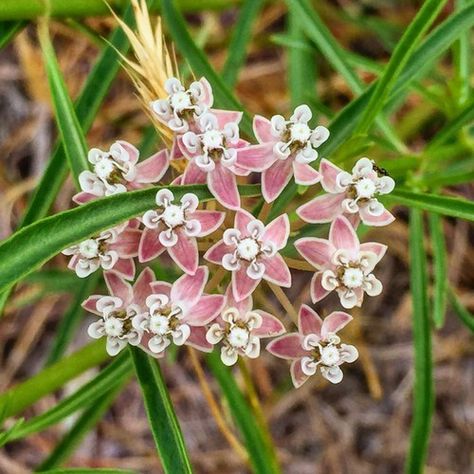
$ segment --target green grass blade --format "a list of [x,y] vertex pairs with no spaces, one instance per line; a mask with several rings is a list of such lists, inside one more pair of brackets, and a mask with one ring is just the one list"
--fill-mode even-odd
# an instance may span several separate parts
[[86,407],[112,389],[121,383],[131,375],[132,371],[132,362],[129,354],[125,351],[116,357],[113,361],[91,380],[85,384],[75,392],[62,400],[52,408],[25,422],[10,435],[9,441],[23,438],[33,433],[39,432],[60,421],[79,410]]
[[123,388],[127,380],[123,380],[116,386],[109,390],[105,394],[82,413],[69,430],[62,438],[45,460],[35,469],[35,472],[41,472],[61,465],[67,460],[88,432],[97,424],[114,401]]
[[182,473],[193,473],[186,449],[184,440],[160,369],[157,362],[139,348],[129,347],[132,356],[138,381],[142,390],[146,411],[153,436],[165,473],[171,474]]
[[26,408],[34,403],[45,395],[61,387],[70,380],[76,377],[88,369],[97,366],[108,358],[103,340],[99,340],[85,346],[78,351],[66,357],[20,384],[0,395],[0,413],[4,410],[7,417],[16,415]]
[[442,218],[437,214],[429,213],[429,226],[431,238],[433,257],[433,275],[434,279],[433,300],[433,320],[435,327],[439,329],[444,325],[447,302],[447,291],[448,287],[447,270],[447,254],[443,229],[442,222]]
[[84,135],[75,112],[65,84],[64,79],[60,70],[54,50],[50,40],[46,24],[47,23],[43,23],[39,33],[39,37],[42,51],[50,90],[56,123],[59,130],[68,163],[77,187],[79,188],[78,180],[79,174],[83,171],[88,169],[87,152],[87,147]]
[[375,89],[356,129],[356,133],[364,134],[368,132],[378,113],[382,110],[389,95],[398,78],[409,60],[421,38],[436,18],[441,9],[447,0],[427,0],[424,4],[408,27],[395,48],[389,62],[382,75],[377,82]]
[[455,313],[463,324],[472,332],[474,332],[474,316],[464,307],[456,296],[454,290],[450,289],[449,293],[449,297],[450,303]]
[[221,77],[225,84],[232,90],[237,81],[239,72],[245,61],[247,45],[251,37],[253,25],[263,5],[263,0],[246,0],[241,8],[238,20],[233,32],[228,49],[228,54],[226,61],[222,70]]
[[242,394],[229,368],[225,367],[221,361],[218,352],[214,351],[206,356],[207,363],[211,370],[228,402],[234,420],[239,429],[242,434],[254,472],[261,474],[275,474],[280,472],[280,468],[276,459],[273,453],[269,448],[265,440],[265,436],[257,423],[248,403]]
[[41,471],[42,474],[139,474],[135,471],[122,469],[117,469],[101,468],[97,469],[89,468],[91,469],[83,468],[66,468],[64,469],[56,469]]
[[[453,46],[453,60],[455,68],[454,87],[458,105],[461,109],[469,99],[471,91],[470,81],[471,63],[471,49],[470,45],[471,37],[468,31],[460,36],[458,41]],[[473,0],[458,0],[455,2],[456,6],[456,10],[461,10],[469,5]]]
[[384,201],[394,204],[401,204],[409,207],[467,220],[474,221],[474,202],[465,199],[438,195],[425,193],[420,193],[401,188],[396,188],[389,196],[384,197]]
[[[0,292],[30,273],[38,267],[70,245],[80,242],[94,234],[112,227],[156,207],[155,196],[160,187],[155,187],[142,190],[133,191],[99,199],[83,205],[40,220],[18,231],[0,244],[0,260],[2,264],[2,271],[0,275]],[[206,185],[189,185],[185,186],[165,186],[172,191],[177,199],[181,198],[186,192],[192,192],[202,201],[213,199]],[[260,185],[245,185],[239,187],[240,196],[260,196]]]
[[26,26],[26,22],[22,21],[2,21],[0,24],[0,49],[2,49],[9,44],[12,39],[16,36],[16,34]]
[[[242,106],[233,95],[221,77],[215,71],[208,61],[202,51],[195,43],[191,37],[182,15],[176,8],[172,0],[162,0],[162,16],[178,49],[190,65],[195,74],[205,76],[212,86],[216,106],[219,107],[232,110],[243,110]],[[239,128],[249,137],[253,136],[251,119],[245,111]]]
[[423,474],[431,428],[431,423],[434,405],[434,391],[431,334],[428,303],[426,257],[424,246],[423,216],[421,211],[415,209],[410,211],[410,229],[409,242],[410,264],[410,283],[412,296],[414,357],[415,372],[413,394],[413,409],[409,452],[406,460],[405,471],[410,474]]

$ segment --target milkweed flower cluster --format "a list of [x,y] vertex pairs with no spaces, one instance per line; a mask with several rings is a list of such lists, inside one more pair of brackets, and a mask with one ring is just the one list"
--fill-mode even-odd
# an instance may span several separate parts
[[[92,295],[82,305],[97,318],[89,327],[88,334],[94,338],[106,338],[107,353],[114,356],[128,345],[137,346],[155,357],[162,357],[171,345],[188,345],[206,353],[219,348],[223,363],[230,366],[236,363],[239,357],[258,358],[265,340],[271,339],[265,348],[274,356],[291,361],[290,373],[295,387],[301,386],[309,377],[318,374],[334,384],[343,379],[342,364],[354,362],[358,357],[357,349],[341,340],[339,333],[353,318],[345,311],[362,304],[364,296],[378,296],[383,290],[374,270],[386,251],[386,246],[377,242],[360,243],[356,230],[359,224],[383,226],[395,219],[378,198],[393,191],[394,181],[369,158],[360,158],[349,173],[322,157],[316,170],[320,147],[330,138],[329,130],[321,125],[311,126],[312,115],[308,105],[298,105],[289,119],[277,114],[269,119],[256,115],[252,127],[258,144],[241,139],[239,128],[242,112],[213,109],[213,92],[208,80],[202,78],[186,87],[175,77],[165,82],[166,95],[150,103],[151,113],[175,136],[172,146],[142,161],[135,146],[123,141],[114,142],[108,152],[93,148],[87,157],[92,167],[80,175],[81,191],[72,198],[80,205],[102,197],[159,184],[154,207],[128,222],[65,249],[63,253],[70,257],[69,266],[81,279],[102,268],[109,295]],[[259,308],[252,296],[262,280],[279,287],[291,288],[292,276],[284,254],[289,245],[294,245],[298,254],[314,268],[310,289],[311,301],[316,304],[332,292],[336,292],[343,310],[336,309],[323,319],[309,305],[301,304],[296,330],[288,331],[278,317]],[[330,223],[328,239],[308,236],[290,239],[291,223],[286,212],[265,223],[243,207],[237,183],[256,174],[261,176],[261,194],[266,203],[273,203],[292,179],[298,185],[313,186],[320,183],[323,193],[297,208],[295,213],[306,223]],[[136,265],[151,264],[166,252],[182,273],[173,283],[157,280],[151,267],[144,266],[136,278]],[[204,184],[218,203],[206,207],[196,196],[181,185]],[[211,268],[227,288],[220,294],[214,294],[216,285],[208,289]],[[168,178],[176,160],[187,163],[181,175]]]

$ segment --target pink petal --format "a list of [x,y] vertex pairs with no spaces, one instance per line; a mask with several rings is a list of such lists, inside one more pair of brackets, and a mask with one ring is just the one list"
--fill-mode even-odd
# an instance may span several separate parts
[[179,143],[180,139],[181,141],[181,136],[178,136],[174,138],[170,152],[170,159],[172,160],[181,158],[184,156],[182,152]]
[[201,226],[201,231],[197,237],[202,237],[212,233],[219,228],[222,224],[225,218],[225,213],[217,211],[198,210],[188,215],[188,219],[196,219],[200,222]]
[[110,245],[110,249],[117,251],[120,257],[124,258],[135,257],[138,255],[138,251],[142,232],[141,230],[130,228],[128,228],[122,232],[118,236],[117,241]]
[[207,331],[205,327],[191,327],[190,335],[187,340],[185,344],[204,352],[212,352],[213,348],[213,345],[209,343],[206,339],[206,333]]
[[262,318],[262,324],[260,327],[253,330],[252,333],[260,337],[268,337],[279,336],[285,332],[285,328],[281,321],[274,316],[262,310],[258,310],[257,312]]
[[341,204],[345,198],[345,194],[324,194],[317,197],[305,204],[297,208],[296,212],[299,217],[306,222],[311,223],[324,223],[333,221],[338,216],[342,214],[343,210]]
[[81,205],[96,199],[98,199],[98,195],[97,197],[96,195],[83,191],[74,195],[72,199],[75,203]]
[[96,306],[98,300],[104,296],[102,295],[90,295],[81,305],[85,310],[89,312],[97,315],[101,315],[101,313],[97,311]]
[[293,384],[295,388],[299,388],[300,387],[307,381],[309,377],[305,374],[303,372],[301,366],[301,360],[297,360],[293,361],[290,367],[290,371]]
[[355,256],[359,251],[359,240],[353,227],[347,219],[342,216],[338,216],[331,225],[329,235],[329,240],[336,249],[345,249]]
[[209,190],[220,203],[225,207],[232,210],[238,210],[240,207],[240,197],[237,186],[236,177],[232,172],[223,166],[220,162],[216,162],[214,170],[207,174],[207,182]]
[[173,302],[177,302],[184,303],[187,308],[191,308],[198,303],[203,291],[208,278],[208,269],[204,266],[199,266],[193,275],[184,274],[177,280],[172,285],[170,297]]
[[209,323],[217,317],[222,310],[225,304],[225,297],[222,295],[202,295],[199,299],[197,303],[189,310],[189,314],[185,318],[187,323],[192,326],[203,326]]
[[272,142],[272,146],[277,141],[272,134],[271,123],[268,119],[260,115],[255,115],[253,122],[253,130],[256,137],[259,143],[263,143]]
[[212,88],[210,84],[206,78],[202,77],[199,80],[203,88],[204,96],[200,99],[204,106],[211,107],[213,103],[213,95]]
[[372,226],[384,226],[389,224],[393,222],[395,218],[389,211],[385,209],[383,213],[379,216],[374,216],[370,214],[367,210],[368,209],[364,207],[360,209],[360,216],[362,221],[365,225]]
[[252,297],[250,296],[241,300],[242,301],[236,301],[233,295],[232,285],[228,285],[228,286],[225,292],[226,302],[226,308],[232,308],[230,307],[236,308],[239,314],[243,315],[247,313],[252,310],[253,304]]
[[361,221],[359,213],[350,214],[346,213],[344,215],[349,222],[355,230],[357,229]]
[[237,159],[237,164],[241,167],[253,171],[260,172],[268,168],[276,161],[273,152],[273,143],[262,143],[264,144],[254,145],[238,150]]
[[133,302],[143,307],[145,306],[145,301],[148,296],[152,293],[151,282],[155,281],[155,277],[154,273],[152,269],[147,266],[141,273],[138,277],[136,281],[133,286]]
[[331,259],[335,251],[334,248],[328,240],[314,237],[305,237],[295,241],[295,247],[299,254],[312,265],[316,268],[325,268],[331,265]]
[[118,140],[117,143],[121,145],[127,152],[129,155],[129,161],[133,164],[137,163],[139,158],[139,152],[137,148],[131,144],[127,142],[122,140]]
[[211,111],[217,118],[219,128],[221,129],[228,123],[233,122],[240,123],[243,113],[240,111],[234,111],[218,109],[212,109]]
[[287,241],[290,233],[290,223],[287,214],[283,214],[276,218],[267,225],[263,234],[262,239],[265,244],[268,241],[272,242],[276,247],[279,250],[283,248],[287,245]]
[[220,265],[222,262],[222,257],[226,254],[230,253],[232,250],[230,246],[228,246],[221,240],[215,244],[209,249],[207,251],[204,255],[204,259],[213,263]]
[[317,183],[320,181],[321,177],[318,171],[313,168],[308,164],[304,163],[299,163],[295,161],[293,163],[293,170],[295,181],[297,184],[309,186]]
[[241,301],[251,295],[260,282],[261,280],[252,279],[247,275],[246,270],[246,265],[242,265],[239,270],[232,272],[232,289],[234,298],[238,301]]
[[324,190],[329,193],[340,193],[341,189],[337,185],[336,179],[339,173],[343,171],[328,160],[324,158],[321,161],[319,170],[321,175],[321,184]]
[[121,258],[114,264],[113,271],[117,273],[123,277],[129,280],[133,280],[135,273],[135,263],[133,258]]
[[152,290],[152,294],[160,294],[165,295],[169,297],[171,292],[171,287],[173,286],[169,283],[160,281],[155,281],[150,283],[150,286]]
[[348,314],[344,312],[340,311],[333,312],[324,319],[321,330],[321,335],[323,339],[326,339],[329,334],[335,334],[350,322],[353,318]]
[[129,229],[138,229],[140,226],[140,220],[136,218],[134,219],[130,219],[132,220],[128,221],[126,228]]
[[111,295],[120,298],[125,306],[129,304],[132,300],[133,296],[133,290],[131,284],[127,282],[118,274],[114,271],[105,271],[104,274],[104,278],[107,286]]
[[243,209],[241,209],[236,212],[235,216],[234,227],[240,231],[243,236],[247,236],[248,234],[247,225],[252,221],[256,219],[252,214],[247,211]]
[[288,159],[284,160],[278,160],[262,173],[262,195],[267,202],[271,202],[277,198],[291,179],[293,169],[292,167],[292,159]]
[[291,287],[291,274],[288,267],[286,263],[281,255],[277,253],[273,256],[263,260],[265,267],[264,279],[279,286],[287,287]]
[[374,242],[368,242],[366,243],[362,243],[360,246],[360,251],[368,251],[373,253],[377,255],[378,259],[377,262],[380,261],[385,254],[387,250],[387,246],[386,245]]
[[324,289],[321,283],[322,277],[323,272],[318,272],[313,275],[311,282],[310,292],[313,303],[315,303],[321,300],[327,296],[331,292],[325,289]]
[[169,164],[169,160],[168,151],[164,149],[155,154],[149,158],[139,163],[136,167],[137,173],[136,177],[134,181],[140,183],[155,183],[159,181],[168,169]]
[[265,348],[272,354],[278,357],[286,359],[294,359],[302,357],[308,354],[302,347],[303,337],[300,333],[290,333],[279,337],[271,341]]
[[298,324],[300,332],[304,335],[313,334],[321,337],[321,330],[323,322],[317,313],[311,308],[307,305],[303,304],[300,308],[298,316]]
[[166,248],[160,243],[158,236],[159,236],[159,230],[155,229],[144,228],[142,234],[139,245],[138,258],[141,263],[149,261],[155,258],[161,254]]
[[178,229],[176,232],[178,239],[175,245],[167,249],[170,256],[179,267],[185,272],[189,274],[194,275],[198,266],[198,262],[199,258],[196,238],[187,236],[182,229]]
[[182,176],[181,183],[182,185],[189,184],[202,184],[206,183],[207,177],[207,173],[203,172],[195,163],[193,158],[188,164]]

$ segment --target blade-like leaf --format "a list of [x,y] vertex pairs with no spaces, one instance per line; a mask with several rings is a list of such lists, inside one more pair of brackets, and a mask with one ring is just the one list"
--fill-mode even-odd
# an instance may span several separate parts
[[148,419],[164,471],[169,474],[179,474],[193,473],[181,431],[160,369],[157,362],[140,349],[130,346],[130,350],[133,360],[136,374],[142,391]]
[[432,246],[433,258],[433,275],[434,279],[433,300],[433,321],[437,329],[444,325],[447,301],[447,291],[448,287],[447,270],[447,256],[442,222],[442,218],[437,214],[429,213],[429,226]]
[[89,468],[91,469],[83,468],[67,468],[63,469],[56,469],[41,471],[41,474],[138,474],[137,471],[128,470],[120,469],[110,469],[106,468],[98,469]]
[[449,293],[449,297],[451,305],[455,313],[463,324],[472,332],[474,332],[474,316],[464,307],[456,296],[452,288]]
[[[184,20],[181,14],[176,8],[172,0],[162,0],[162,15],[165,22],[178,49],[189,64],[195,74],[205,76],[212,86],[216,106],[232,110],[243,110],[242,106],[232,94],[226,84],[209,63],[207,59],[199,47],[195,44],[188,31]],[[239,127],[250,137],[253,136],[251,120],[245,111]]]
[[4,48],[5,46],[9,44],[11,40],[15,37],[16,34],[26,26],[26,22],[20,21],[2,21],[0,24],[0,49]]
[[[0,260],[2,264],[2,271],[0,275],[0,292],[31,272],[70,245],[81,242],[90,236],[115,226],[124,221],[135,217],[156,206],[155,196],[160,187],[155,187],[147,189],[129,192],[102,198],[67,211],[45,218],[22,229],[0,244]],[[187,186],[166,186],[178,200],[187,192],[195,193],[200,201],[214,199],[205,185],[189,185]],[[246,185],[239,187],[240,196],[260,196],[260,185]]]
[[84,135],[75,112],[70,98],[52,46],[47,28],[47,23],[42,23],[39,33],[39,37],[44,59],[45,66],[53,105],[55,119],[58,127],[65,152],[74,179],[78,187],[78,178],[80,173],[88,168],[87,155],[87,146],[85,140]]
[[426,257],[424,246],[423,216],[421,211],[415,209],[410,211],[410,233],[409,240],[410,262],[410,283],[412,296],[413,318],[413,329],[415,377],[413,392],[413,410],[409,452],[406,462],[406,472],[412,474],[421,474],[424,470],[424,464],[426,457],[431,428],[431,422],[434,405],[434,393],[432,351],[431,344],[431,334],[428,303]]

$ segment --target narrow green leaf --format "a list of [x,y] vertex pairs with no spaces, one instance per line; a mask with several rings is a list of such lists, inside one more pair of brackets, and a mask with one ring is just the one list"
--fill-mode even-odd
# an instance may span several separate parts
[[382,75],[377,82],[373,93],[356,129],[356,133],[364,134],[368,132],[372,123],[378,114],[383,108],[388,97],[397,80],[413,53],[421,38],[436,18],[441,9],[447,0],[426,0],[417,14],[404,33],[394,50],[389,62]]
[[136,374],[142,391],[146,410],[153,436],[165,473],[171,474],[182,473],[193,473],[181,431],[161,371],[157,362],[140,349],[133,347],[129,347],[135,367]]
[[448,287],[447,268],[447,255],[443,228],[442,223],[442,218],[437,214],[429,213],[429,227],[430,231],[433,255],[433,276],[434,280],[433,299],[433,320],[436,328],[440,328],[444,325],[447,302],[447,291]]
[[64,469],[56,469],[41,471],[42,474],[138,474],[137,471],[118,469],[113,468],[113,469],[104,468],[100,469],[96,469],[90,468],[91,469],[83,468],[66,468]]
[[414,209],[410,211],[410,230],[409,241],[410,263],[410,283],[412,296],[414,356],[415,374],[413,392],[413,409],[409,452],[406,460],[405,471],[410,474],[423,474],[431,428],[434,400],[433,366],[428,302],[426,258],[424,247],[423,216],[421,211]]
[[263,0],[245,0],[241,8],[237,23],[234,29],[228,49],[228,54],[226,61],[222,70],[221,77],[224,83],[232,90],[237,81],[239,72],[245,61],[247,46],[251,37],[253,25],[263,5]]
[[[453,57],[455,76],[454,80],[455,94],[457,97],[458,106],[462,109],[470,97],[471,88],[470,83],[471,59],[471,37],[468,31],[459,36],[458,41],[453,46]],[[461,10],[469,5],[473,0],[456,0],[455,4],[457,11]]]
[[409,207],[467,220],[474,221],[474,202],[465,199],[425,193],[419,193],[398,187],[388,196],[384,197],[383,201],[393,204],[401,204]]
[[70,98],[52,46],[47,28],[47,23],[42,23],[40,30],[39,35],[52,101],[56,122],[58,127],[65,152],[74,179],[78,188],[78,177],[81,172],[88,169],[87,154],[87,147],[84,135],[75,112]]
[[33,433],[42,431],[50,426],[55,424],[79,410],[86,407],[102,397],[109,391],[130,377],[132,370],[132,362],[128,352],[124,352],[119,355],[106,367],[97,375],[91,380],[85,384],[74,393],[66,397],[49,410],[36,416],[26,421],[10,435],[9,441],[23,438]]
[[[196,45],[187,29],[186,24],[182,15],[175,7],[173,0],[162,0],[162,16],[178,49],[186,60],[190,65],[195,74],[205,76],[212,86],[216,106],[227,109],[234,110],[243,110],[242,106],[232,94],[223,79],[218,75],[210,64],[200,48]],[[245,111],[240,124],[240,129],[246,133],[249,137],[253,136],[251,119]]]
[[119,384],[110,389],[98,400],[92,403],[79,417],[68,431],[62,438],[45,460],[35,469],[35,472],[41,472],[61,465],[67,460],[88,432],[97,424],[114,401],[123,388],[126,380],[121,380]]
[[239,388],[229,368],[225,367],[221,361],[218,352],[214,351],[206,356],[206,361],[218,383],[226,398],[234,420],[242,435],[255,473],[262,474],[266,473],[271,474],[276,474],[281,472],[278,463],[273,453],[268,447],[265,441],[265,436],[262,432],[247,402]]
[[455,313],[463,324],[472,332],[474,332],[474,317],[461,303],[457,297],[453,289],[450,289],[449,293],[449,297],[451,305]]
[[2,21],[0,24],[0,49],[2,49],[9,44],[11,40],[15,37],[16,34],[26,26],[26,22],[22,21]]
[[4,410],[7,417],[16,415],[26,408],[34,403],[45,395],[61,387],[70,380],[76,377],[88,369],[96,366],[108,358],[105,348],[104,340],[99,340],[85,346],[78,351],[66,357],[20,384],[0,395],[0,412]]
[[[2,264],[2,271],[0,275],[0,291],[24,277],[68,246],[78,243],[91,236],[141,214],[148,210],[156,207],[155,199],[156,193],[163,187],[154,187],[105,197],[43,219],[21,229],[0,244],[0,260]],[[206,185],[188,185],[184,186],[165,186],[179,199],[187,192],[195,193],[201,202],[213,199]],[[239,187],[240,196],[260,196],[260,185],[245,185]]]

